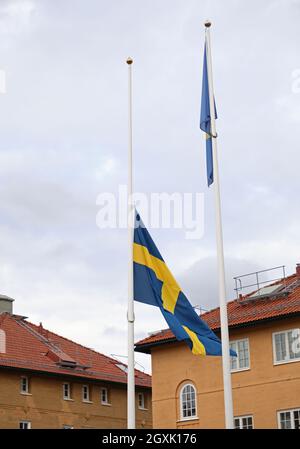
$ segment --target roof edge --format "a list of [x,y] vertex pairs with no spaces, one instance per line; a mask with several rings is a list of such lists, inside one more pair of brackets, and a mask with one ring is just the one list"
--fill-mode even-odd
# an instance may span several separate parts
[[[229,325],[229,329],[235,329],[248,327],[252,327],[258,324],[262,324],[266,322],[278,321],[296,316],[300,316],[300,312],[292,312],[286,314],[275,317],[264,318],[262,319],[258,319],[244,323],[233,325]],[[176,339],[176,337],[173,336],[154,342],[139,344],[139,342],[135,343],[135,349],[134,347],[135,352],[138,352],[147,354],[151,354],[151,348],[153,347],[160,346],[166,344],[176,343],[176,342],[180,343],[180,341]],[[211,329],[215,332],[220,332],[220,327]]]
[[[124,382],[115,380],[105,379],[99,379],[92,377],[76,375],[71,373],[59,373],[55,372],[55,373],[49,371],[36,369],[32,368],[20,367],[5,365],[0,365],[0,370],[6,370],[19,371],[29,373],[34,373],[42,376],[54,378],[52,377],[56,376],[62,378],[72,379],[74,380],[86,382],[99,383],[99,384],[104,382],[127,386],[127,381]],[[146,388],[150,389],[153,387],[150,385],[142,385],[138,384],[136,378],[136,386],[140,388]],[[150,380],[150,384],[152,379],[152,378],[149,374]]]

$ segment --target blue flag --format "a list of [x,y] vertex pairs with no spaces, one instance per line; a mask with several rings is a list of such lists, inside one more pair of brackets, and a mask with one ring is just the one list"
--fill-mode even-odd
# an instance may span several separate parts
[[[206,159],[207,177],[208,187],[212,184],[214,179],[213,168],[212,138],[211,131],[211,117],[210,113],[209,90],[207,64],[206,44],[205,46],[204,53],[203,69],[202,90],[201,104],[200,121],[200,129],[206,133]],[[215,113],[215,118],[217,118],[216,108],[214,103]]]
[[[134,300],[158,307],[176,338],[180,341],[185,341],[195,355],[213,355],[217,356],[222,354],[221,341],[198,315],[184,294],[168,268],[138,214],[137,213],[134,234],[133,252],[134,268]],[[231,355],[236,356],[235,352],[231,350]]]

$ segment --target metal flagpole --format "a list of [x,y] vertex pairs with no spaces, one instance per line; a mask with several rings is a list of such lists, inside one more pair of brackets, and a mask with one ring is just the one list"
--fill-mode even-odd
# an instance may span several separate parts
[[129,138],[128,143],[128,181],[127,204],[128,232],[128,304],[127,318],[128,324],[128,361],[127,384],[127,425],[128,429],[135,429],[135,397],[134,348],[134,310],[133,287],[133,253],[134,219],[134,213],[132,199],[133,188],[132,173],[132,66],[133,60],[130,58],[127,59],[128,69],[128,134]]
[[225,418],[226,429],[234,428],[233,412],[232,389],[230,367],[230,351],[228,325],[227,308],[225,282],[224,255],[223,246],[223,239],[220,196],[220,189],[218,163],[217,148],[217,141],[214,100],[213,87],[212,64],[211,56],[210,33],[210,28],[211,24],[208,20],[205,24],[206,49],[208,78],[211,125],[213,160],[214,191],[215,203],[216,231],[218,268],[219,286],[220,315],[221,325],[222,355],[223,374],[224,394]]

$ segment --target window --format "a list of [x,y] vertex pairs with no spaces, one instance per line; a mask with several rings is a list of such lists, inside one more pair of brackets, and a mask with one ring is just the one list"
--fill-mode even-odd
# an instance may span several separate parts
[[191,384],[187,384],[182,388],[180,396],[180,400],[181,418],[183,420],[185,420],[197,417],[196,400],[196,392],[195,387]]
[[239,417],[235,417],[234,420],[234,428],[237,429],[253,429],[253,417],[251,416],[243,416]]
[[236,371],[245,370],[250,368],[250,362],[249,345],[249,341],[246,337],[246,339],[237,340],[230,342],[230,349],[234,350],[237,354],[237,357],[231,357],[231,371]]
[[275,364],[296,361],[300,360],[300,329],[292,329],[286,331],[275,333],[273,335],[273,344],[274,362]]
[[83,385],[82,390],[82,398],[83,402],[90,402],[90,392],[89,385]]
[[63,386],[63,399],[66,400],[71,400],[71,388],[70,383],[64,383]]
[[29,382],[28,377],[24,376],[22,376],[20,380],[20,390],[21,394],[29,394]]
[[31,422],[29,421],[20,421],[19,426],[20,429],[31,429]]
[[140,409],[144,409],[145,411],[146,407],[145,402],[145,397],[144,393],[138,393],[138,408]]
[[106,405],[109,404],[108,395],[108,389],[106,388],[101,388],[100,392],[101,398],[101,403]]
[[294,409],[292,410],[282,411],[278,412],[278,427],[281,429],[300,429],[300,409]]

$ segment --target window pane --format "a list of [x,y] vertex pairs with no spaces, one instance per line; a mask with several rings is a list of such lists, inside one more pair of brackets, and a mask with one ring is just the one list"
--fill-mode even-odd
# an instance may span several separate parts
[[[237,369],[237,357],[230,357],[231,370],[233,370]],[[230,349],[231,349],[237,352],[236,342],[232,342],[231,344],[230,342]]]
[[253,427],[252,416],[247,416],[243,417],[235,417],[234,420],[234,425],[235,429],[252,429]]
[[21,380],[21,392],[26,393],[28,392],[28,379],[26,377],[22,377]]
[[64,394],[64,398],[69,398],[69,386],[68,384],[64,384],[63,389]]
[[252,429],[253,427],[253,422],[252,417],[248,417],[247,420],[247,427],[248,429]]
[[235,418],[234,421],[235,430],[236,429],[240,429],[240,419],[239,418]]
[[139,407],[142,408],[144,408],[144,395],[141,393],[139,393],[138,398]]
[[300,358],[299,343],[299,331],[298,329],[294,329],[294,330],[288,332],[288,339],[289,351],[289,355],[290,359],[293,359]]
[[283,333],[279,334],[276,334],[275,337],[275,347],[276,357],[276,361],[282,361],[286,360],[287,353],[286,351],[285,334]]
[[242,428],[245,429],[252,429],[252,417],[246,417],[242,418]]
[[249,366],[249,355],[248,340],[243,340],[238,342],[238,354],[239,368],[248,368]]
[[291,416],[290,412],[283,412],[281,413],[280,414],[280,424],[282,429],[291,429]]
[[300,429],[300,410],[297,410],[293,412],[294,418],[294,428],[296,429]]
[[181,393],[181,414],[183,418],[186,418],[196,416],[196,396],[194,387],[190,385],[186,385],[183,389]]
[[83,386],[83,399],[87,401],[89,400],[89,390],[88,386]]
[[237,357],[231,357],[231,370],[245,369],[250,367],[249,358],[249,347],[248,340],[244,339],[246,340],[242,340],[231,342],[229,347],[237,353]]
[[103,403],[107,403],[108,401],[108,396],[107,391],[105,388],[101,390],[101,400]]

